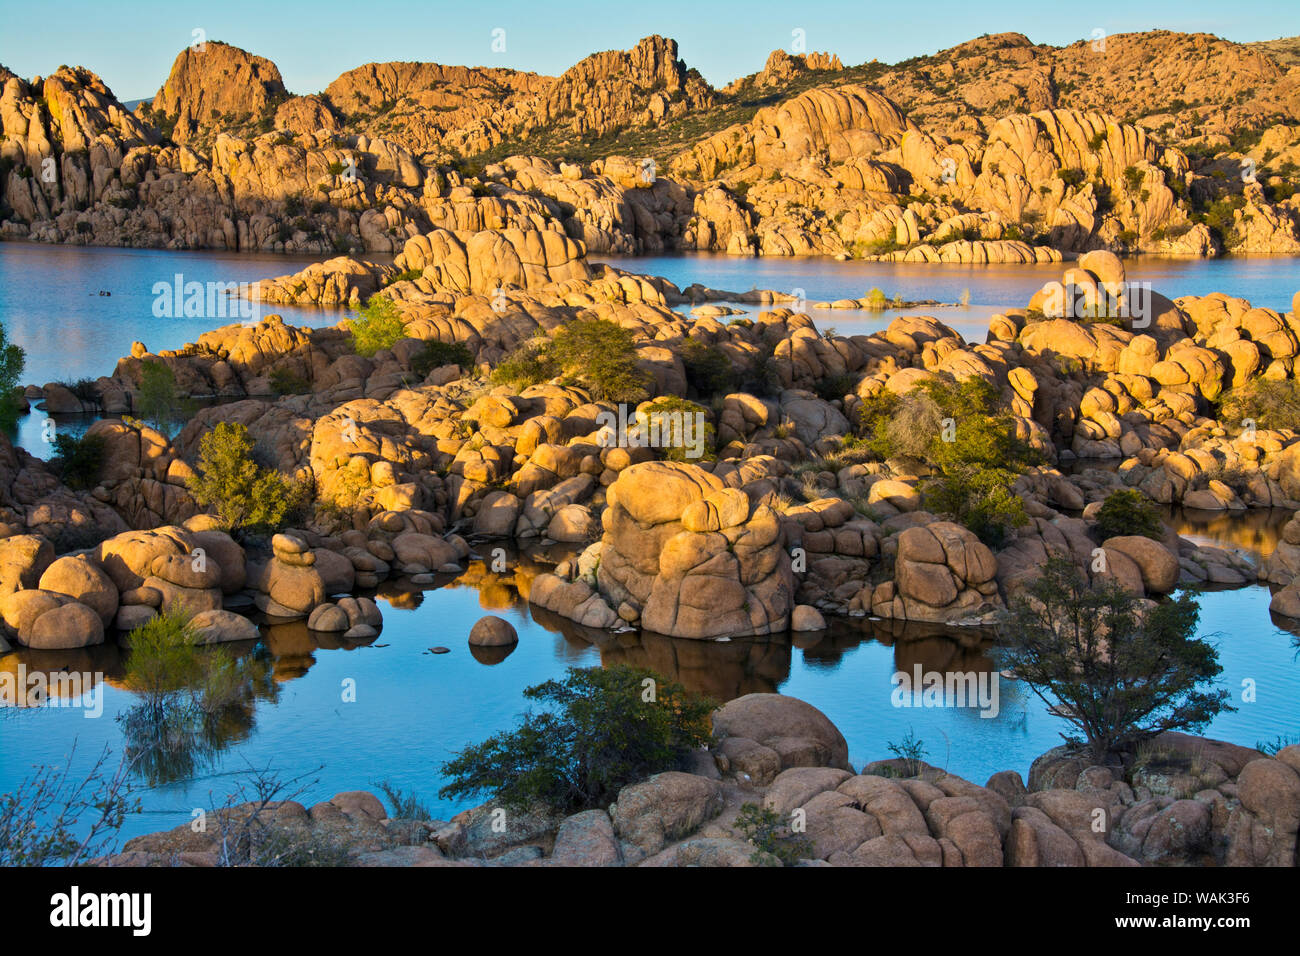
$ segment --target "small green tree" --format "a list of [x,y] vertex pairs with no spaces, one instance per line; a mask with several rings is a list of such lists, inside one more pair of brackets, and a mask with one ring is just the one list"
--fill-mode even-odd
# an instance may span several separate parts
[[591,391],[594,398],[616,402],[638,401],[647,395],[648,376],[637,367],[634,339],[630,331],[609,320],[597,319],[572,322],[558,330],[547,347],[547,356],[563,376],[577,382]]
[[125,683],[138,697],[135,704],[119,716],[132,766],[153,785],[191,777],[230,742],[251,730],[255,698],[275,696],[277,688],[269,662],[256,655],[238,659],[224,649],[201,646],[189,613],[174,605],[163,610],[128,635]]
[[489,793],[507,805],[523,809],[541,806],[565,813],[609,805],[622,787],[652,774],[681,767],[688,754],[711,741],[710,718],[714,703],[689,693],[680,685],[645,669],[619,666],[608,668],[570,668],[562,681],[551,680],[524,690],[525,699],[543,702],[550,709],[525,713],[518,728],[465,748],[441,768],[452,781],[439,791],[445,799]]
[[475,360],[474,354],[463,341],[448,343],[435,340],[428,340],[421,350],[414,355],[411,361],[412,372],[420,379],[427,377],[433,370],[448,365],[455,364],[463,370],[473,367]]
[[1045,703],[1072,725],[1078,734],[1064,738],[1073,745],[1086,748],[1097,764],[1167,730],[1198,730],[1223,711],[1231,711],[1228,692],[1211,688],[1221,671],[1214,646],[1194,636],[1200,614],[1196,602],[1186,593],[1146,610],[1141,599],[1111,581],[1091,585],[1081,571],[1066,558],[1049,559],[1040,577],[1013,601],[998,630],[1001,660]]
[[214,508],[217,516],[227,529],[260,532],[275,530],[281,526],[292,509],[300,503],[300,495],[294,483],[276,470],[260,467],[252,458],[254,444],[245,425],[233,422],[219,422],[200,441],[200,456],[195,475],[188,480],[188,487],[200,505]]
[[63,483],[74,490],[88,490],[97,484],[102,470],[106,451],[106,441],[103,435],[85,434],[79,436],[59,431],[54,437],[53,443]]
[[384,349],[390,349],[398,341],[406,336],[405,322],[396,303],[382,296],[372,296],[357,316],[345,320],[346,327],[350,333],[354,351],[359,355],[369,357]]
[[1099,539],[1103,541],[1115,536],[1128,535],[1140,535],[1156,540],[1162,540],[1164,536],[1164,527],[1158,507],[1135,489],[1123,489],[1111,493],[1104,501],[1097,513],[1097,532]]
[[136,403],[136,410],[140,419],[151,424],[170,437],[171,427],[186,415],[188,410],[177,394],[174,371],[167,365],[155,359],[142,361],[140,383]]
[[734,826],[756,848],[750,859],[757,865],[795,866],[800,860],[810,858],[814,851],[811,841],[794,833],[789,823],[781,818],[772,808],[753,803],[744,803],[737,815]]
[[25,352],[20,346],[8,342],[5,326],[0,322],[0,429],[12,432],[16,427],[21,408],[18,392],[20,379],[25,366]]

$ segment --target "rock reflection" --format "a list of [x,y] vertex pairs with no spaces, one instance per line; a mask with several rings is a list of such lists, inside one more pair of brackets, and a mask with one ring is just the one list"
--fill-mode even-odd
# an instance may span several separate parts
[[1280,540],[1281,529],[1294,513],[1284,509],[1253,509],[1243,512],[1220,512],[1178,508],[1168,510],[1165,521],[1181,536],[1202,543],[1237,549],[1249,555],[1257,562],[1272,553]]

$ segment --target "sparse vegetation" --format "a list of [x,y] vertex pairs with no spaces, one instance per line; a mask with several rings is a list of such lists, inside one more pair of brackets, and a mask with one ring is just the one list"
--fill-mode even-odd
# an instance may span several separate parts
[[814,851],[810,841],[794,833],[788,821],[783,820],[772,808],[753,803],[745,803],[738,812],[734,826],[737,831],[756,848],[750,860],[759,865],[795,866],[799,860],[809,858]]
[[188,487],[200,505],[211,507],[224,526],[231,531],[265,532],[279,529],[287,516],[301,501],[301,492],[292,481],[277,471],[259,466],[252,458],[254,444],[246,426],[233,422],[220,422],[201,438],[196,475],[188,480]]
[[372,296],[358,315],[346,320],[346,327],[350,333],[354,351],[361,356],[370,357],[382,350],[390,349],[398,341],[406,336],[405,323],[395,302],[381,296]]
[[552,680],[525,689],[526,700],[542,702],[547,709],[523,714],[519,727],[463,749],[441,769],[453,781],[439,791],[444,798],[488,794],[509,806],[524,809],[540,806],[565,813],[609,805],[622,787],[657,772],[681,767],[688,754],[709,742],[713,703],[648,670],[624,666],[569,669],[564,680]]
[[1106,498],[1097,514],[1097,533],[1100,541],[1121,535],[1139,535],[1161,541],[1164,536],[1164,527],[1158,507],[1138,491],[1130,488],[1113,492]]
[[1195,635],[1200,609],[1187,592],[1147,610],[1142,600],[1111,580],[1093,584],[1068,559],[1052,558],[1039,577],[1013,602],[998,632],[1002,660],[1044,703],[1072,725],[1076,733],[1065,738],[1075,746],[1086,747],[1095,762],[1102,763],[1167,730],[1197,731],[1222,711],[1230,710],[1228,691],[1212,689],[1221,670],[1214,647]]

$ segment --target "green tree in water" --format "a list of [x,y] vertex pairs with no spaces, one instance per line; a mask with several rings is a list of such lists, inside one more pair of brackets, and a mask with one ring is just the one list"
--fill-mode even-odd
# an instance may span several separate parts
[[1111,581],[1091,585],[1084,574],[1066,558],[1049,559],[1040,577],[1013,601],[999,630],[1001,662],[1079,732],[1066,738],[1071,744],[1086,748],[1095,762],[1102,764],[1115,755],[1135,750],[1138,744],[1165,731],[1197,731],[1224,710],[1231,711],[1228,692],[1212,687],[1221,670],[1214,646],[1195,636],[1200,608],[1187,593],[1147,609],[1143,600]]
[[16,428],[21,406],[18,393],[19,381],[25,366],[25,351],[19,346],[8,341],[5,326],[0,322],[0,429],[11,432]]

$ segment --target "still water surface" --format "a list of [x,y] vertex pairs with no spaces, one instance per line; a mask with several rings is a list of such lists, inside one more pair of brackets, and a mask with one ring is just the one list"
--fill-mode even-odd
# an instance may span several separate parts
[[[271,687],[241,720],[233,721],[191,776],[144,789],[144,813],[131,818],[123,832],[133,835],[187,822],[194,807],[218,805],[256,767],[313,781],[302,799],[308,802],[386,779],[417,794],[441,818],[474,802],[441,800],[439,767],[456,749],[514,725],[525,687],[562,674],[566,667],[625,662],[649,666],[721,701],[761,690],[803,697],[824,711],[846,735],[854,764],[889,756],[887,745],[912,733],[923,742],[929,761],[979,783],[1000,769],[1027,771],[1032,758],[1058,743],[1063,724],[1017,682],[1001,681],[998,716],[984,719],[977,710],[899,708],[891,705],[892,675],[899,670],[990,670],[986,636],[972,630],[895,629],[880,621],[837,621],[826,634],[702,643],[634,633],[613,636],[589,633],[530,608],[521,596],[539,565],[520,555],[515,571],[495,577],[478,567],[432,591],[387,586],[378,596],[386,623],[370,646],[320,642],[300,624],[265,628],[257,645],[236,649],[266,661]],[[0,320],[29,355],[26,380],[39,383],[105,375],[136,339],[154,350],[177,347],[220,323],[153,316],[153,284],[179,273],[199,281],[247,281],[297,270],[309,260],[205,253],[48,247],[0,242]],[[970,288],[972,308],[935,311],[940,318],[979,342],[989,313],[1025,303],[1033,291],[1060,272],[1057,267],[943,267],[803,260],[759,260],[709,256],[674,256],[617,261],[622,268],[666,276],[683,288],[694,282],[732,291],[803,288],[810,300],[860,297],[874,286],[909,299],[957,300]],[[1204,593],[1200,629],[1220,647],[1223,686],[1239,695],[1243,680],[1255,681],[1259,700],[1217,718],[1205,733],[1245,745],[1300,734],[1300,674],[1296,636],[1269,613],[1267,587]],[[102,672],[104,715],[96,720],[73,708],[0,709],[0,793],[10,791],[37,766],[60,765],[76,745],[76,766],[85,768],[105,746],[119,753],[124,737],[118,717],[136,701],[121,685],[122,654],[111,645],[89,651],[42,654],[23,651],[0,657],[0,671],[69,669]],[[1299,284],[1292,259],[1237,259],[1205,262],[1141,261],[1129,264],[1130,278],[1151,280],[1167,296],[1223,290],[1283,311]],[[1272,550],[1283,514],[1197,522],[1179,515],[1171,519],[1180,532],[1240,549],[1257,559]],[[521,642],[503,659],[473,655],[465,642],[471,625],[487,612],[513,621]],[[846,332],[883,327],[893,315],[835,312],[817,318]],[[342,316],[336,310],[275,308],[295,325],[330,325]],[[344,703],[342,689],[348,679],[357,685],[356,703]],[[428,653],[436,644],[451,647],[449,655]]]

